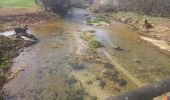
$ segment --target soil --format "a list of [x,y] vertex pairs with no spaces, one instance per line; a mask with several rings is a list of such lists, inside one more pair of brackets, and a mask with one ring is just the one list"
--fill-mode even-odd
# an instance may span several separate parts
[[44,9],[36,8],[0,8],[0,31],[3,31],[8,30],[17,26],[20,26],[24,24],[24,25],[27,24],[27,25],[29,24],[42,23],[47,21],[51,19],[52,18],[53,18],[52,14],[50,14],[50,13],[43,10]]

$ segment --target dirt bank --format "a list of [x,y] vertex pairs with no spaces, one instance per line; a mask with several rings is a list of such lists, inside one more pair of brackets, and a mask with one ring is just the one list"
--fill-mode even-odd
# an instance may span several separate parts
[[[45,12],[43,9],[37,8],[0,8],[0,32],[13,29],[13,28],[27,24],[28,25],[33,24],[37,24],[41,23],[46,22],[53,18],[53,17],[49,12]],[[19,55],[19,54],[23,49],[25,47],[32,45],[33,43],[29,41],[26,41],[22,39],[17,39],[14,37],[7,37],[0,35],[0,91],[7,80],[8,82],[7,76],[8,78],[7,72],[10,67],[11,66],[13,62],[13,58]],[[2,98],[1,95],[1,90],[0,93],[0,99]],[[15,75],[15,74],[13,75],[14,77]],[[18,72],[15,73],[17,74]]]
[[[3,86],[6,82],[7,80],[8,82],[7,76],[8,78],[7,72],[10,67],[11,66],[13,62],[13,58],[19,55],[20,52],[23,51],[23,48],[29,46],[33,44],[34,43],[32,43],[28,41],[26,41],[22,39],[17,39],[13,37],[7,37],[0,35],[0,90],[1,90]],[[0,97],[1,100],[1,95]],[[1,91],[0,93],[1,94]]]
[[52,18],[54,17],[50,14],[50,13],[43,10],[44,9],[36,8],[0,8],[0,31],[2,31],[10,29],[14,27],[19,26],[23,24],[29,24],[42,23],[47,21],[51,19]]
[[[135,27],[143,37],[152,38],[150,39],[160,40],[160,42],[163,41],[168,45],[170,45],[170,19],[161,17],[155,17],[146,15],[142,15],[131,12],[118,12],[120,13],[115,13],[113,14],[113,18],[115,18],[115,19],[127,24],[129,24]],[[144,26],[144,20],[147,19],[153,26],[153,28],[149,29],[145,29]],[[168,48],[163,46],[165,46],[165,45],[161,46],[160,49],[161,47]],[[150,42],[149,40],[148,42]]]

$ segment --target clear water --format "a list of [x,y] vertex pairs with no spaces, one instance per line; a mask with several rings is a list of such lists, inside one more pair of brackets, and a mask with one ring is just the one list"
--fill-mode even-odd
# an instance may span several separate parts
[[[108,27],[99,27],[89,26],[85,24],[85,17],[82,15],[89,13],[88,11],[79,9],[75,9],[69,16],[63,19],[59,18],[51,22],[39,25],[32,26],[32,33],[36,34],[39,40],[39,43],[28,48],[18,56],[15,60],[11,71],[15,71],[21,67],[26,65],[26,69],[18,74],[17,77],[9,81],[4,87],[4,99],[7,100],[83,100],[74,98],[78,95],[74,93],[77,89],[79,90],[83,87],[86,93],[84,100],[94,100],[94,96],[98,97],[98,100],[102,100],[108,96],[118,94],[128,90],[128,89],[136,87],[134,83],[129,80],[128,85],[124,87],[120,87],[121,92],[116,93],[114,89],[116,85],[113,82],[106,80],[106,87],[103,91],[98,85],[99,83],[95,80],[96,75],[100,75],[104,68],[102,64],[92,62],[85,65],[86,69],[79,71],[73,71],[68,64],[68,60],[73,57],[75,53],[79,46],[77,43],[77,37],[82,31],[86,31],[90,29],[96,30],[95,36],[99,40],[105,45],[102,49],[110,54],[110,56],[116,58],[119,64],[142,83],[148,83],[163,79],[170,75],[170,52],[163,51],[140,39],[139,35],[135,32],[129,27],[123,24],[117,23],[113,21],[112,25]],[[69,78],[72,74],[80,81],[75,84],[71,85],[64,81]],[[91,85],[85,85],[86,81],[90,79],[95,82]],[[118,51],[113,48],[113,46],[118,46],[122,48],[122,51]],[[101,54],[105,59],[105,57],[102,51]],[[125,74],[125,77],[128,81],[128,78]]]

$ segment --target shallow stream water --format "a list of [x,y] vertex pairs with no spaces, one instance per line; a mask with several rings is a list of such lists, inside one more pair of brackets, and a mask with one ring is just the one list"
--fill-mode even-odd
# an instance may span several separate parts
[[[131,88],[142,85],[148,83],[153,82],[169,77],[170,73],[170,53],[159,49],[151,44],[142,40],[137,32],[134,31],[133,28],[123,24],[121,24],[113,20],[110,26],[103,27],[86,25],[85,21],[86,17],[84,15],[89,13],[88,11],[81,9],[74,9],[65,19],[57,18],[51,22],[48,22],[43,24],[35,25],[31,27],[31,33],[36,35],[40,41],[37,44],[27,48],[16,58],[12,67],[10,71],[14,71],[23,66],[26,66],[26,69],[18,74],[17,77],[9,81],[4,87],[4,99],[7,100],[76,100],[73,98],[68,99],[72,87],[64,81],[71,75],[75,75],[82,85],[86,78],[94,79],[95,75],[94,72],[97,72],[100,68],[100,72],[102,69],[100,64],[90,64],[85,70],[81,71],[73,71],[68,64],[68,60],[73,57],[75,53],[79,46],[79,34],[84,31],[92,30],[96,30],[95,37],[105,46],[99,50],[101,50],[101,54],[105,55],[108,61],[115,63],[116,62],[115,66],[121,67],[122,73],[126,77],[132,77],[128,79],[131,80],[132,86],[128,85]],[[108,96],[117,94],[113,92],[111,88],[107,88],[103,90],[98,87],[98,83],[94,82],[93,86],[83,86],[88,94],[88,95],[98,97],[98,100],[102,100]],[[115,47],[120,47],[122,50],[116,50]],[[108,86],[113,83],[107,82]],[[95,100],[95,98],[91,99],[84,99],[87,100]],[[133,79],[137,83],[133,83]],[[128,87],[124,90],[127,91]],[[71,95],[73,97],[77,95]],[[81,85],[77,87],[81,87]]]

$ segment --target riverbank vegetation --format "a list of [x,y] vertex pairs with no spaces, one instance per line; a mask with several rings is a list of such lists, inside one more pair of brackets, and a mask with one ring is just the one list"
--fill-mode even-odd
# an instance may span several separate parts
[[[0,32],[3,32],[7,30],[11,30],[14,28],[18,27],[22,27],[21,24],[30,25],[30,24],[41,23],[50,19],[51,17],[51,15],[41,9],[36,5],[35,0],[1,0],[0,7]],[[7,75],[8,69],[12,66],[13,60],[13,59],[19,55],[19,54],[23,49],[25,47],[32,45],[32,43],[28,41],[22,40],[24,39],[18,39],[14,37],[16,36],[5,37],[7,36],[0,35],[0,100],[2,100],[2,94],[3,90],[2,89],[4,84],[9,80],[8,77],[10,75]]]
[[87,41],[90,47],[91,48],[95,48],[93,49],[98,48],[102,47],[101,41],[100,43],[95,37],[93,33],[90,33],[94,31],[89,31],[87,32],[81,33],[80,37],[86,41]]
[[5,73],[6,69],[8,69],[11,64],[11,61],[10,56],[13,56],[9,54],[12,54],[12,44],[14,48],[14,41],[10,39],[3,36],[0,36],[0,89],[2,89],[2,87],[6,81]]
[[89,25],[102,26],[108,26],[110,23],[109,19],[108,21],[106,17],[102,16],[98,16],[95,18],[86,18],[86,23]]
[[2,89],[2,87],[7,80],[7,72],[8,70],[11,66],[13,62],[13,58],[19,55],[19,54],[23,49],[23,48],[31,45],[32,44],[31,42],[18,39],[16,39],[13,37],[7,37],[0,35],[0,89]]
[[[113,13],[113,18],[124,23],[129,24],[135,27],[139,30],[139,33],[143,36],[144,36],[155,39],[159,40],[163,40],[164,41],[168,44],[170,44],[170,36],[169,32],[170,32],[169,28],[170,24],[170,19],[162,17],[156,17],[148,15],[144,15],[133,12],[119,12],[117,13]],[[152,24],[153,28],[149,29],[146,30],[144,27],[144,22],[146,19]]]
[[1,0],[0,3],[1,1],[0,6],[1,7],[37,7],[36,2],[35,4],[35,0]]

